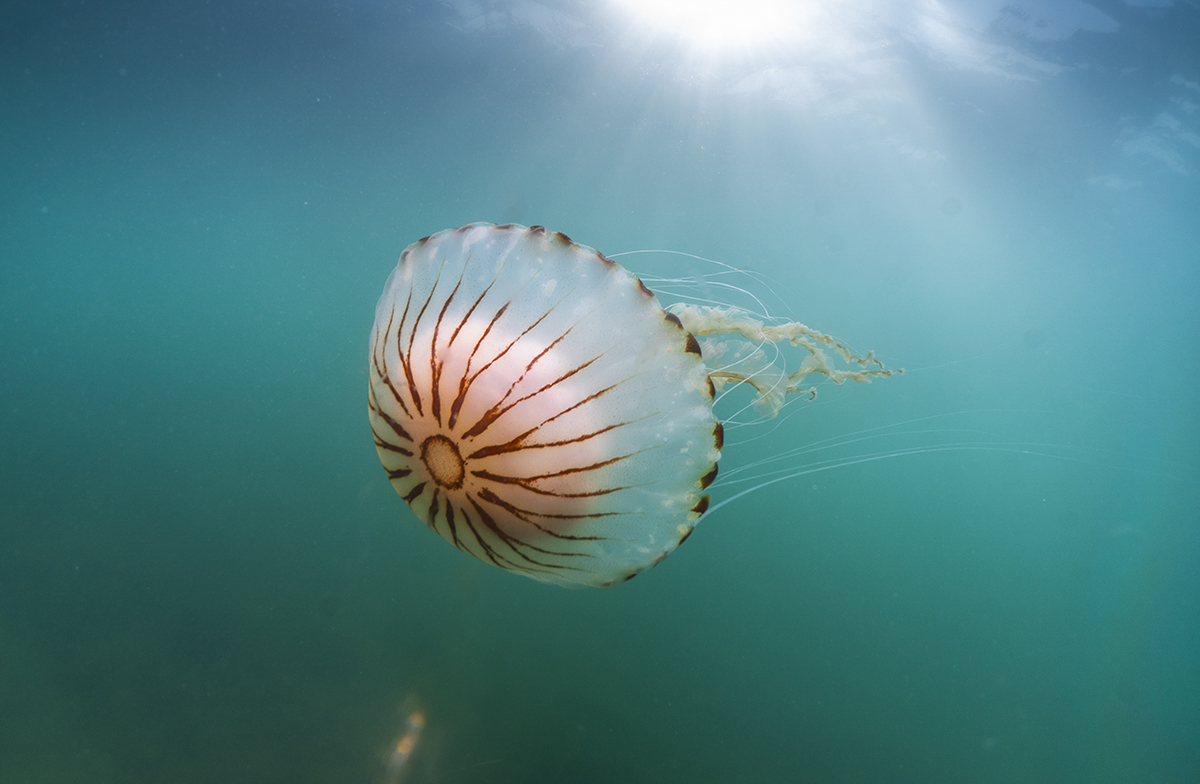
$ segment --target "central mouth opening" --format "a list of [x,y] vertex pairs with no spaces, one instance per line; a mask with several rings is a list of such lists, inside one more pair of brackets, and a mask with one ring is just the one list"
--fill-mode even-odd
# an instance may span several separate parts
[[426,438],[421,447],[421,459],[433,480],[441,487],[453,490],[461,487],[465,473],[465,463],[455,443],[443,435],[435,435]]

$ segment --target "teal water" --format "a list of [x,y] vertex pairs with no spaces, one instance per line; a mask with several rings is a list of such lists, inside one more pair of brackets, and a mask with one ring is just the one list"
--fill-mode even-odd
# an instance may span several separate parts
[[[1200,773],[1200,455],[1197,410],[1200,265],[1200,9],[1171,0],[804,4],[803,34],[742,49],[710,50],[623,7],[596,2],[9,3],[0,14],[0,782],[384,782],[388,753],[416,704],[428,721],[403,777],[406,782],[1193,783]],[[796,473],[832,455],[844,465],[764,487],[705,518],[683,548],[644,576],[608,591],[549,588],[465,557],[419,524],[387,483],[366,425],[367,341],[382,283],[409,241],[473,221],[539,223],[606,252],[672,248],[761,273],[770,306],[908,371],[870,385],[826,386],[770,423],[732,430],[721,471],[833,438],[837,449],[786,458]],[[714,502],[744,487],[717,484]],[[858,462],[902,448],[917,454]]]

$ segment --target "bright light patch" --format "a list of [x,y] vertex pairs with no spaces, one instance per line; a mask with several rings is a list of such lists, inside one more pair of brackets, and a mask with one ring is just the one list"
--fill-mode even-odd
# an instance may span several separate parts
[[708,49],[752,48],[758,45],[781,42],[798,34],[805,4],[799,0],[617,0],[647,25],[662,31],[672,32],[700,47]]

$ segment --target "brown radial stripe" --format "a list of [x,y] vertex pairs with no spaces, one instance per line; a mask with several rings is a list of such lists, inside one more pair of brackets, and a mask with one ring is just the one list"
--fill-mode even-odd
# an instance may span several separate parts
[[541,479],[548,479],[578,473],[595,470],[641,453],[648,450],[639,450],[639,451],[615,457],[586,466],[564,469],[558,471],[542,474],[532,477],[526,477],[531,481]]
[[[470,372],[470,363],[483,338],[469,353],[467,364],[458,382],[459,390],[451,406],[451,410],[447,425],[450,430],[454,429],[457,419],[458,413],[465,398],[466,390],[469,385],[467,378]],[[484,298],[495,283],[494,279],[472,304],[463,317],[453,332],[447,344],[447,349],[455,343],[461,331],[466,325]],[[497,315],[487,328],[488,332],[500,314]],[[483,337],[486,337],[486,330]]]
[[442,425],[440,399],[440,382],[444,360],[439,361],[437,357],[437,343],[442,322],[450,306],[462,283],[462,274],[444,303],[435,321],[430,344],[431,396],[431,412],[438,425]]
[[559,498],[584,498],[597,497],[643,485],[636,485],[617,487],[578,493],[563,493],[542,489],[532,486],[529,482],[536,481],[536,477],[532,479],[502,476],[485,470],[473,470],[472,475],[484,480],[501,484],[514,485],[536,494]]
[[439,509],[439,496],[440,494],[436,488],[434,488],[431,501],[426,520],[428,527],[432,528],[436,530],[436,525]]
[[447,346],[452,345],[455,341],[463,328],[469,321],[474,312],[495,283],[493,279],[472,304],[462,318],[452,334]]
[[[487,559],[493,564],[503,569],[518,571],[526,571],[526,568],[507,558],[500,555],[480,533],[471,517],[464,511],[462,516],[464,522]],[[464,550],[470,552],[464,544]]]
[[455,518],[455,508],[448,497],[447,501],[445,519],[451,535],[451,541],[458,549],[467,550],[460,540],[459,540]]
[[401,424],[377,406],[373,407],[376,415],[387,424],[398,437],[410,442],[414,442],[414,440]]
[[[395,312],[394,304],[389,314],[388,324],[384,330],[376,333],[376,342],[378,346],[378,353],[372,351],[372,361],[374,369],[381,383],[386,384],[405,415],[412,418],[408,408],[400,396],[398,391],[392,382],[386,365],[387,340],[391,331],[391,327]],[[384,359],[382,367],[380,360],[381,355]]]
[[506,510],[516,518],[524,522],[534,526],[546,533],[563,539],[607,539],[607,537],[579,537],[568,535],[558,534],[543,527],[529,518],[535,517],[554,520],[580,520],[623,515],[619,512],[602,512],[582,514],[557,514],[543,513],[521,508],[502,499],[493,491],[489,488],[484,487],[477,493],[480,499]]
[[511,536],[503,531],[493,518],[483,509],[475,499],[468,496],[468,500],[479,514],[481,521],[497,538],[511,549],[513,553],[531,564],[548,569],[565,569],[578,570],[573,567],[542,562],[535,559],[519,548],[526,548],[542,554],[563,557],[580,556],[593,557],[586,553],[563,553],[545,549]]
[[372,428],[375,444],[378,449],[382,449],[405,457],[413,457],[414,453],[409,450],[391,443],[382,439]]
[[482,368],[472,375],[470,371],[471,365],[480,347],[491,331],[494,326],[508,308],[509,303],[504,303],[496,312],[468,355],[467,364],[459,381],[459,391],[451,407],[451,412],[448,425],[451,429],[455,427],[459,413],[472,383],[487,367]]
[[530,433],[535,432],[537,428],[527,432],[506,443],[484,447],[469,455],[468,459],[487,457],[527,449],[548,448],[583,442],[619,427],[631,424],[631,422],[623,422],[607,426],[598,430],[573,438],[552,442],[535,443],[527,444],[521,443]]
[[[537,362],[559,343],[567,337],[573,327],[572,327],[547,345],[527,364],[523,372],[512,383],[505,393],[484,416],[486,417],[499,409],[509,397],[515,388],[528,374]],[[527,398],[556,384],[576,373],[601,358],[597,357],[580,366],[550,384],[526,396]],[[501,415],[512,407],[511,405],[496,413],[493,419]],[[469,430],[465,437],[472,435]],[[542,317],[543,318],[549,315],[549,311]],[[518,337],[519,340],[525,333]],[[522,401],[518,400],[513,405]]]
[[[412,300],[412,290],[410,289],[406,300],[406,304],[399,324],[396,329],[395,337],[396,343],[396,357],[400,363],[406,379],[409,392],[418,414],[423,415],[420,398],[409,363],[402,349],[402,335]],[[409,355],[411,355],[411,344],[412,338],[410,338]],[[415,336],[415,326],[413,332]]]
[[582,364],[575,367],[553,381],[507,405],[503,405],[514,389],[526,376],[536,362],[556,343],[563,339],[564,334],[532,360],[521,375],[509,388],[501,399],[481,417],[480,421],[464,434],[464,438],[479,436],[494,422],[510,410],[521,403],[529,400],[537,395],[547,391],[585,369],[601,359],[603,355],[595,357]]
[[[519,548],[524,548],[549,555],[555,555],[560,557],[591,556],[586,553],[556,551],[541,547],[505,533],[488,513],[480,507],[476,501],[468,496],[467,500],[480,514],[480,520],[486,529],[524,561],[518,562],[498,551],[485,534],[479,530],[469,516],[462,510],[456,511],[448,494],[445,498],[444,514],[439,518],[445,520],[453,543],[457,548],[470,552],[459,534],[459,520],[467,525],[488,560],[502,568],[533,573],[560,570],[581,571],[575,567],[541,562]],[[435,487],[427,520],[429,526],[435,528],[442,508],[440,492]],[[531,523],[545,533],[566,540],[586,540],[599,539],[602,537],[583,537],[559,534]],[[424,491],[424,482],[415,488],[405,498],[410,504]]]
[[[563,497],[578,497],[579,494],[559,494],[533,487],[531,483],[579,473],[597,470],[604,467],[628,458],[648,450],[640,450],[636,452],[618,456],[586,466],[572,468],[526,477],[519,477],[505,476],[484,470],[473,470],[472,475],[482,479],[486,479],[505,484],[514,484],[524,487],[532,492]],[[584,495],[606,494],[623,488],[614,488]]]
[[[502,509],[518,520],[534,527],[543,533],[563,540],[599,540],[601,537],[583,537],[556,532],[538,524],[529,519],[531,515],[536,514],[528,510],[522,509],[502,499],[489,488],[483,487],[478,494],[479,499]],[[514,537],[518,541],[524,542],[524,540]]]
[[[407,350],[402,361],[404,366],[414,404],[419,415],[424,415],[420,396],[417,389],[410,369],[412,361],[412,354],[416,337],[422,320],[427,309],[432,302],[440,281],[441,270],[440,269],[431,288],[428,296],[417,314],[410,331]],[[406,319],[402,318],[401,329]],[[405,314],[408,310],[408,305],[406,305]],[[411,291],[408,299],[411,301]]]
[[[598,398],[611,391],[621,384],[623,380],[592,394],[563,410],[549,417],[505,444],[500,451],[491,451],[482,456],[486,456],[504,451],[513,451],[524,448],[536,448],[543,445],[534,444],[526,446],[522,445],[523,441],[546,425],[558,418],[583,405]],[[481,456],[477,450],[471,457]],[[495,449],[495,447],[485,447],[484,449]],[[633,423],[629,422],[617,426]]]
[[420,482],[412,488],[408,494],[402,497],[409,506],[424,492],[425,482]]
[[[550,315],[554,308],[553,306],[543,314],[538,319],[519,334],[506,346],[473,375],[469,382],[471,382],[506,354],[524,337]],[[485,413],[483,417],[463,435],[464,439],[479,436],[494,420],[496,416],[489,417],[501,403],[497,403],[489,412]],[[512,385],[515,386],[517,382]]]

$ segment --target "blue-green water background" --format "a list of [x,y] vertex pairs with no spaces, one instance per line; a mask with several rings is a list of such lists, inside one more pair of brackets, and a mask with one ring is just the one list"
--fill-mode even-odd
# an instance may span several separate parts
[[[378,782],[407,710],[419,701],[429,717],[409,782],[1195,782],[1200,774],[1200,558],[1197,420],[1200,259],[1200,11],[1193,2],[814,3],[806,42],[714,55],[607,3],[214,2],[5,4],[0,20],[0,782]],[[827,387],[770,427],[734,431],[721,467],[875,427],[897,435],[842,448],[846,459],[903,447],[987,442],[995,446],[857,463],[770,486],[706,517],[685,547],[647,575],[608,591],[549,588],[466,558],[418,524],[385,480],[366,423],[366,341],[383,282],[405,244],[434,231],[478,220],[543,224],[606,252],[674,248],[770,275],[775,307],[910,372],[869,386]]]

